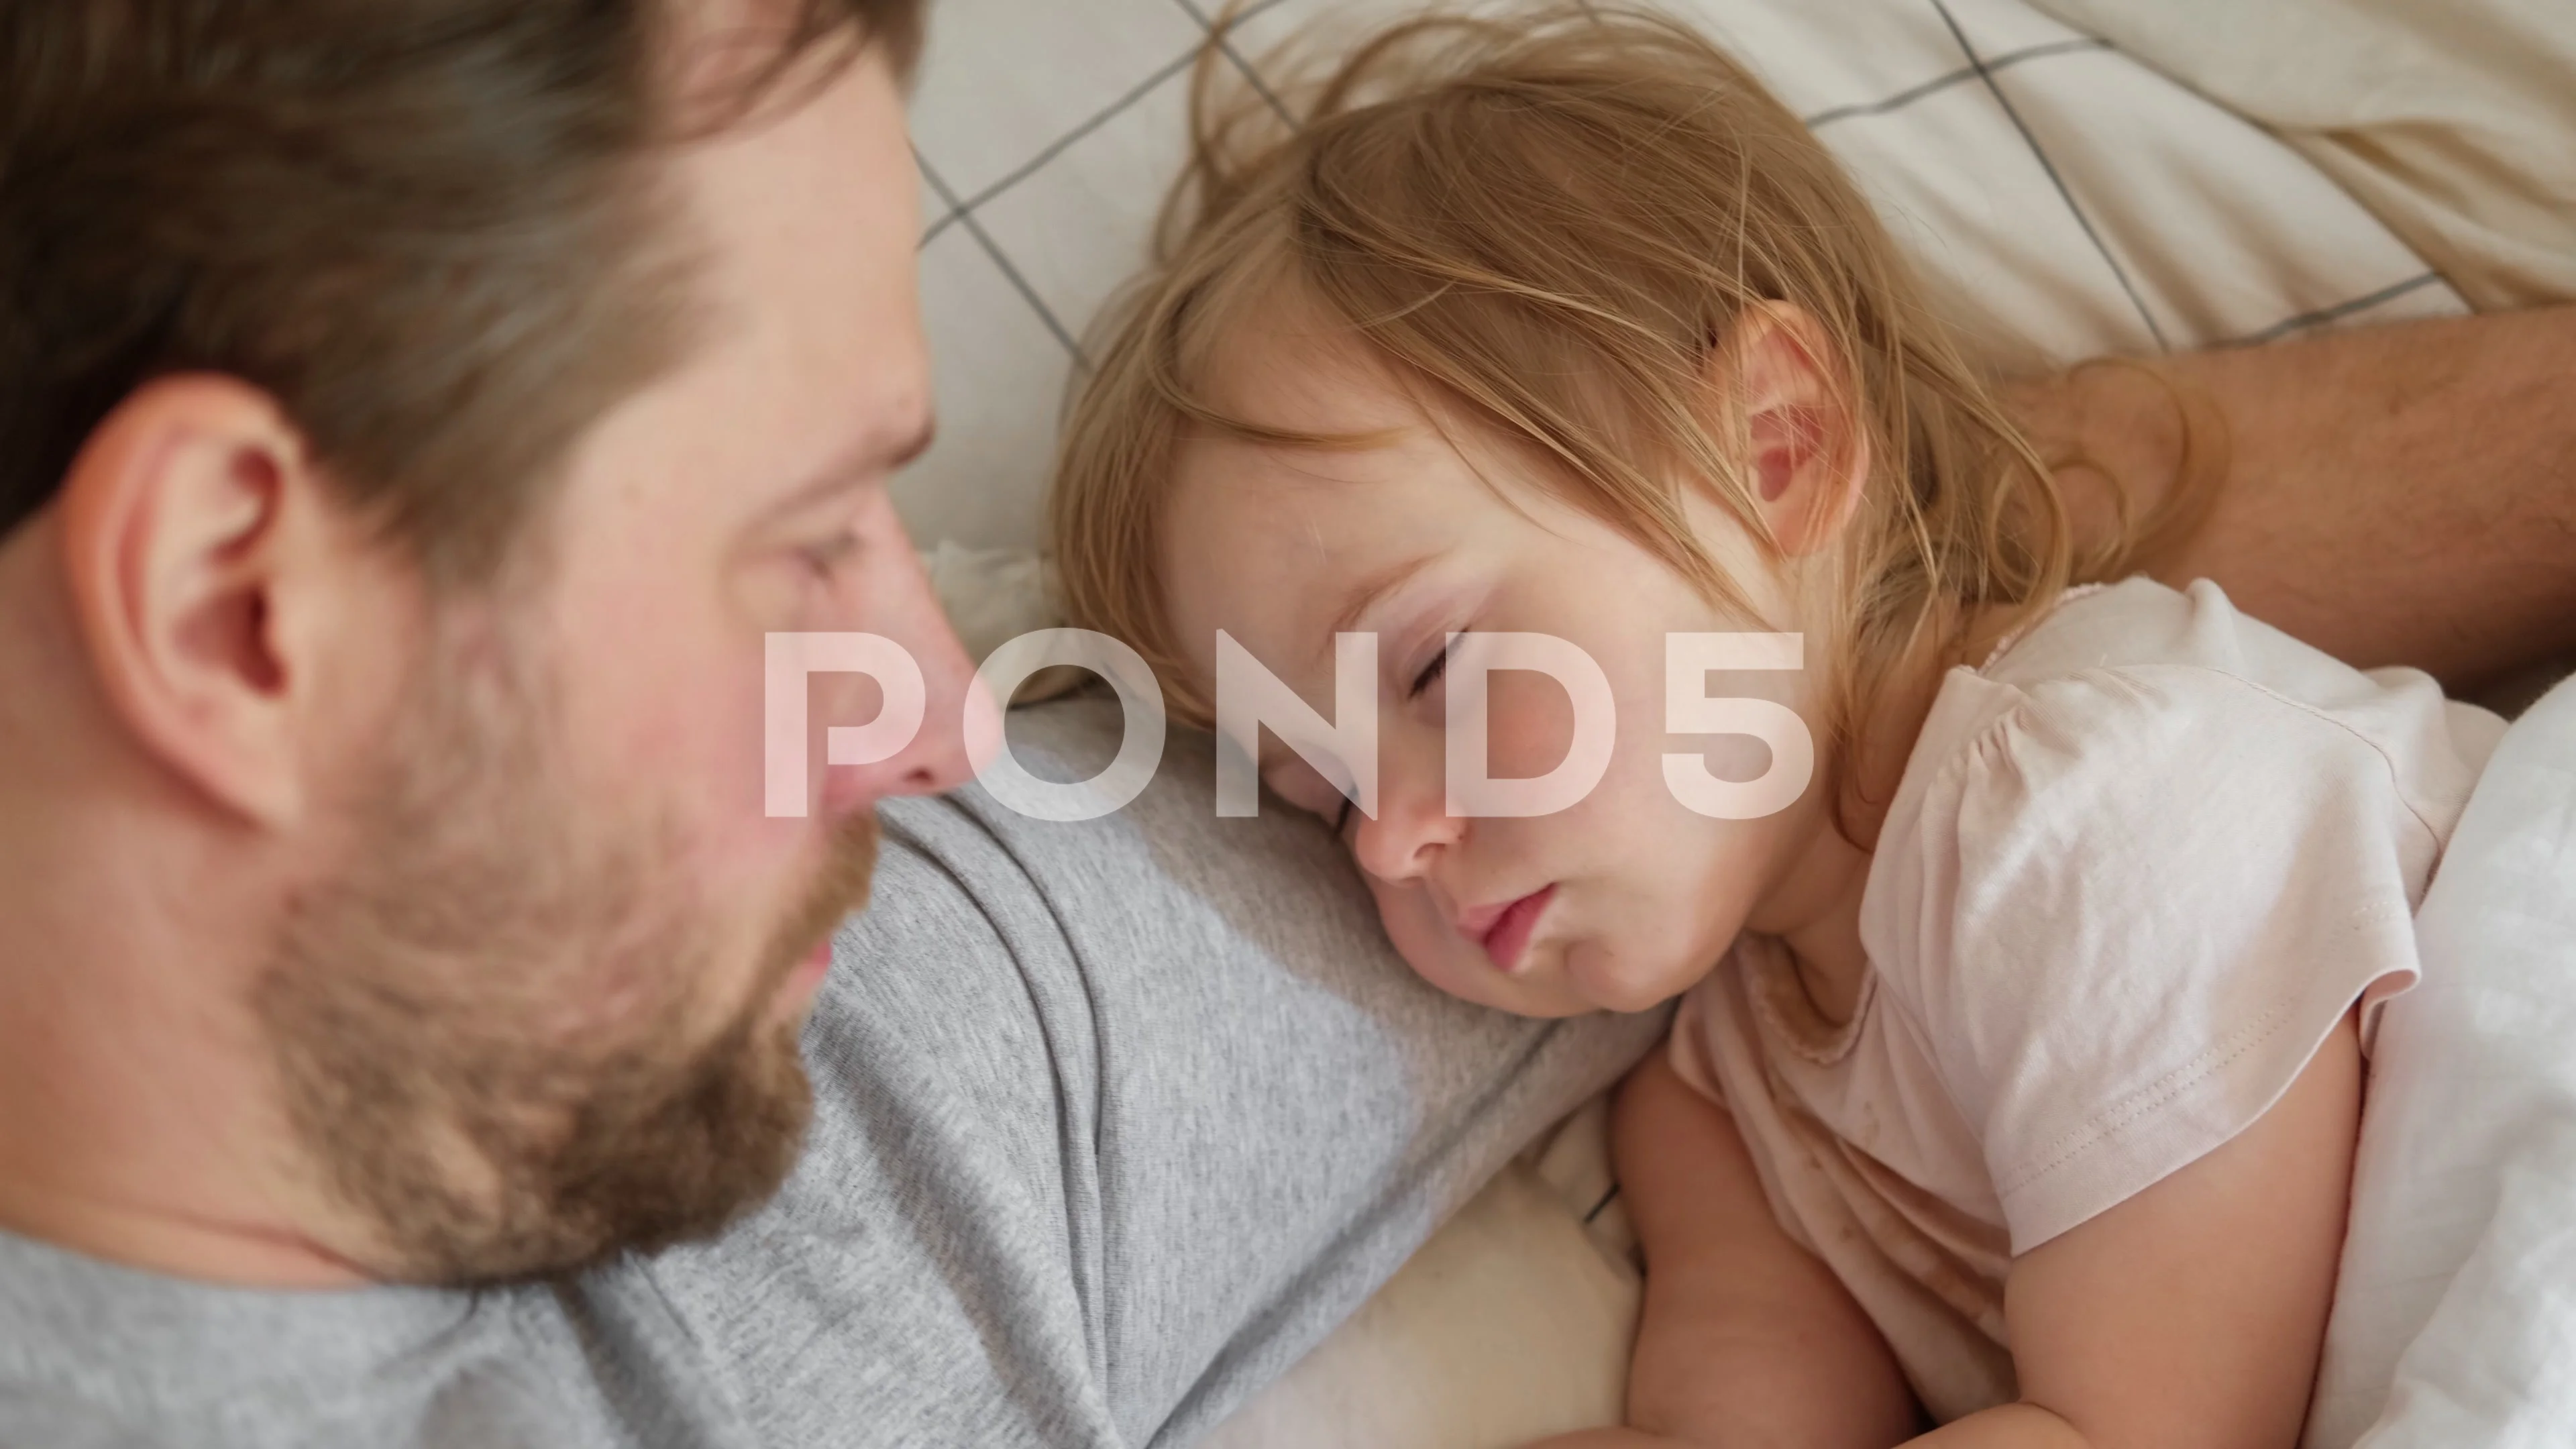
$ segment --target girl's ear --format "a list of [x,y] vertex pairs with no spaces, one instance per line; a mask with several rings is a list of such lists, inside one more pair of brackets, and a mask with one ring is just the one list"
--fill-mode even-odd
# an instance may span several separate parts
[[1869,439],[1837,374],[1835,352],[1823,326],[1808,312],[1788,302],[1762,301],[1747,307],[1709,359],[1709,387],[1740,448],[1755,504],[1779,549],[1793,558],[1820,552],[1840,537],[1857,510],[1870,465]]

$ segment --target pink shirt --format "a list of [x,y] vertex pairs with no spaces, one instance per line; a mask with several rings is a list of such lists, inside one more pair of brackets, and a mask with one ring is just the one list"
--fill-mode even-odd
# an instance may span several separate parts
[[2181,592],[2139,579],[2075,592],[1980,669],[1951,671],[1913,750],[1874,854],[1860,917],[1871,969],[1852,1019],[1837,1025],[1816,1012],[1780,942],[1749,934],[1681,1004],[1671,1054],[1685,1080],[1730,1107],[1780,1222],[1833,1269],[1884,1334],[1927,1408],[1945,1421],[2016,1397],[2001,1291],[2010,1260],[2130,1197],[2232,1138],[2275,1102],[2349,1007],[2365,1003],[2365,1047],[2380,1000],[2413,984],[2418,970],[2411,916],[2502,723],[2409,670],[2357,671],[2237,612],[2212,583]]

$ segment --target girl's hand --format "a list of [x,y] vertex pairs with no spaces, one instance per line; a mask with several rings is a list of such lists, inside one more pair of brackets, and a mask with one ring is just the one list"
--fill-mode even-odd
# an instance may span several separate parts
[[1664,1445],[1796,1445],[1803,1449],[1888,1449],[1921,1427],[1921,1414],[1883,1339],[1825,1265],[1790,1239],[1777,1223],[1729,1112],[1686,1086],[1660,1052],[1631,1074],[1614,1114],[1613,1146],[1622,1192],[1648,1261],[1644,1307],[1632,1367],[1626,1428],[1549,1441],[1547,1449]]

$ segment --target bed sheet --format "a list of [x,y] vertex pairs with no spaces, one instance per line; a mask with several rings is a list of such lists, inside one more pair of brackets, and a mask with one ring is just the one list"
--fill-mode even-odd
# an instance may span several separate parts
[[2382,1016],[2356,1173],[2355,1199],[2323,1369],[2310,1418],[2306,1449],[2445,1449],[2475,1445],[2503,1449],[2576,1443],[2576,680],[2560,686],[2517,720],[2489,762],[2416,919],[2425,978]]

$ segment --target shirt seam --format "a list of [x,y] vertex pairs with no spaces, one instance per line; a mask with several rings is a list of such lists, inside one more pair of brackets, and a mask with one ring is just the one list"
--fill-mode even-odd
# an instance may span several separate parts
[[[2041,1152],[2056,1155],[1997,1181],[1998,1197],[2016,1193],[2132,1126],[2145,1113],[2172,1102],[2191,1087],[2224,1069],[2280,1030],[2292,1015],[2296,999],[2285,999],[2235,1033],[2067,1131]],[[2397,803],[2433,846],[2437,860],[2444,840],[2405,790],[2395,760],[2375,739],[2321,709],[2239,674],[2195,661],[2176,661],[2142,665],[2109,665],[2078,671],[2064,677],[2102,676],[2142,689],[2148,682],[2142,671],[2169,669],[2193,671],[2232,684],[2323,724],[2367,748],[2380,764]],[[1971,754],[1974,747],[2036,704],[2028,685],[2006,684],[2021,698],[1986,724],[1943,768],[1947,769]]]
[[2096,581],[2069,587],[2063,591],[2040,613],[2021,622],[1995,643],[1972,672],[1984,676],[2014,648],[2044,626],[2054,621],[2059,610],[2068,604],[2113,587],[2111,581]]
[[2376,740],[2333,715],[2254,680],[2203,664],[2187,663],[2175,667],[2197,670],[2228,681],[2275,701],[2337,730],[2367,748],[2380,762],[2387,775],[2393,797],[2439,850],[2443,837],[2408,794],[2396,762],[2387,749]]
[[1997,1197],[2010,1197],[2106,1142],[2120,1136],[2147,1115],[2172,1103],[2196,1086],[2211,1079],[2281,1031],[2291,1020],[2296,1000],[2284,1000],[2218,1044],[2138,1088],[2117,1103],[2067,1131],[2041,1152],[2055,1155],[1997,1181]]
[[[2382,766],[2396,802],[2436,848],[2437,856],[2444,839],[2405,789],[2395,760],[2378,741],[2324,710],[2258,682],[2222,668],[2196,662],[2178,661],[2146,664],[2101,665],[2071,673],[2060,678],[2109,677],[2142,689],[2150,682],[2144,672],[2159,670],[2186,670],[2232,684],[2325,725],[2369,750]],[[2036,703],[2027,685],[2004,684],[2022,697],[1982,727],[1970,745],[1980,744],[1995,731]]]

